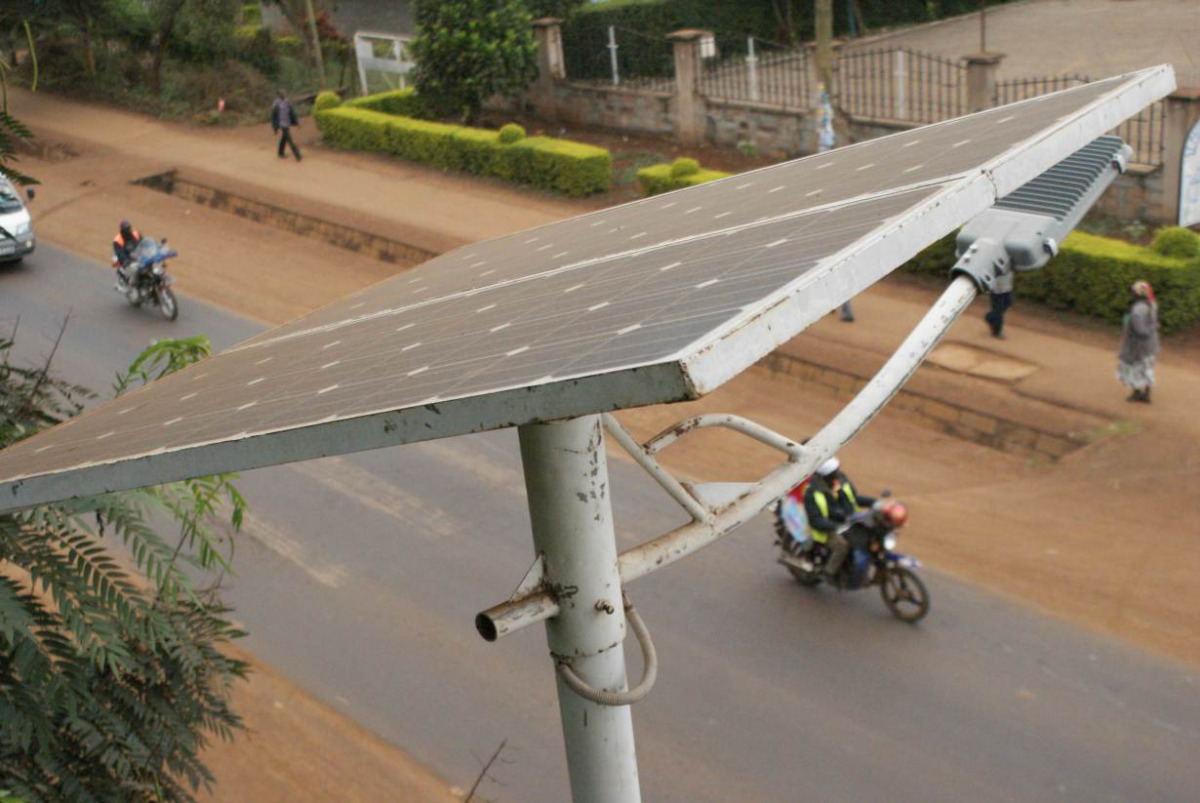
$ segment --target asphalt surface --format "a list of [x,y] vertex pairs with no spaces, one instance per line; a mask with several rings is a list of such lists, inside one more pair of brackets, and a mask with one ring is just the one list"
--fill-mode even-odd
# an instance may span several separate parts
[[[913,628],[892,620],[874,591],[843,595],[799,588],[774,560],[769,523],[762,517],[715,546],[630,588],[661,655],[658,687],[635,711],[643,794],[646,801],[963,800],[1196,801],[1200,795],[1200,672],[1079,630],[926,570],[934,608],[923,624]],[[488,645],[473,632],[474,613],[507,597],[532,560],[515,433],[502,432],[245,473],[241,481],[253,514],[239,542],[228,596],[251,633],[247,646],[303,686],[465,790],[502,739],[509,744],[480,793],[494,801],[562,801],[569,795],[553,682],[543,634],[536,628]],[[258,325],[184,298],[175,324],[128,306],[111,288],[111,273],[44,245],[22,267],[0,267],[0,332],[19,319],[18,354],[32,359],[47,352],[68,309],[72,319],[54,364],[59,374],[100,389],[154,337],[206,333],[222,348],[260,331]],[[621,549],[683,521],[659,490],[628,463],[611,460],[610,465]]]

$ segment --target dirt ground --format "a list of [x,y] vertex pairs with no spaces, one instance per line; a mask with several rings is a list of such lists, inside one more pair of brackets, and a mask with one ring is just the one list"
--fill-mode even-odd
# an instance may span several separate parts
[[[1127,405],[1113,376],[1116,335],[1112,330],[1020,305],[1012,314],[1008,341],[990,341],[974,310],[950,335],[957,342],[990,348],[1038,369],[1004,391],[1103,417],[1114,424],[1109,434],[1058,463],[1015,457],[941,435],[918,446],[883,442],[867,432],[841,455],[861,487],[897,487],[913,513],[904,546],[937,568],[1086,627],[1200,665],[1200,548],[1200,421],[1194,414],[1200,394],[1200,345],[1194,335],[1168,340],[1160,369],[1160,388],[1154,406]],[[322,150],[309,139],[304,164],[276,162],[258,131],[200,133],[180,130],[125,114],[88,109],[89,127],[59,116],[63,107],[40,101],[27,117],[44,139],[65,144],[63,158],[31,159],[24,165],[47,183],[33,211],[41,238],[101,261],[119,209],[148,232],[170,231],[183,256],[175,265],[182,293],[270,323],[280,323],[389,275],[395,267],[126,184],[165,162],[164,153],[227,153],[222,163],[205,166],[269,185],[290,170],[281,192],[419,229],[431,210],[413,207],[428,187],[433,211],[457,210],[434,234],[453,239],[518,229],[579,213],[586,205]],[[240,700],[259,736],[213,752],[225,800],[277,800],[311,797],[311,790],[336,788],[344,799],[439,799],[371,795],[384,787],[386,771],[405,767],[404,758],[263,668]],[[625,423],[643,436],[700,409],[742,413],[779,431],[802,435],[820,425],[839,405],[803,386],[756,369],[699,403],[626,412]],[[883,358],[928,306],[936,291],[920,283],[887,280],[854,300],[859,321],[851,327],[829,317],[801,336],[850,346]],[[762,466],[763,453],[736,440],[719,438],[680,447],[671,465],[693,478],[747,478]],[[361,739],[379,765],[357,771],[349,756],[335,762],[363,784],[363,798],[351,796],[358,787],[297,782],[294,796],[245,787],[266,767],[279,777],[314,778],[323,771],[312,757],[335,743]],[[938,468],[921,477],[909,477],[907,448],[935,449]],[[991,469],[986,482],[963,483],[963,461],[986,461]],[[383,203],[389,183],[401,184],[402,203]],[[365,204],[357,186],[373,182],[376,204]],[[418,768],[397,770],[414,785],[426,782]],[[122,130],[137,134],[135,147],[122,145]],[[155,144],[148,157],[140,143]]]
[[287,678],[240,649],[230,651],[253,665],[249,682],[235,687],[232,707],[244,717],[247,731],[233,742],[217,743],[206,752],[206,763],[219,781],[212,793],[198,796],[201,801],[251,801],[264,803],[271,801],[334,800],[346,803],[377,803],[381,801],[416,801],[439,803],[460,800],[457,791],[372,733],[360,727],[292,684]]

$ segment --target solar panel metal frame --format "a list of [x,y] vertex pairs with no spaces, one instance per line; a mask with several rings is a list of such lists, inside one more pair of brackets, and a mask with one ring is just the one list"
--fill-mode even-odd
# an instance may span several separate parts
[[[924,183],[932,194],[845,247],[820,259],[818,265],[668,358],[598,373],[395,409],[387,409],[285,429],[238,435],[135,455],[118,455],[25,477],[19,472],[0,480],[0,510],[234,470],[240,470],[644,405],[694,399],[711,392],[924,248],[1174,88],[1172,69],[1162,66],[1111,79],[1116,87],[972,169]],[[915,187],[897,187],[866,197],[846,199],[828,207],[839,208],[894,195]],[[269,332],[249,343],[287,336]],[[73,421],[51,430],[68,433]],[[949,121],[922,128],[926,131],[955,123]],[[854,146],[833,152],[853,155]],[[1086,86],[1055,95],[1086,90]]]

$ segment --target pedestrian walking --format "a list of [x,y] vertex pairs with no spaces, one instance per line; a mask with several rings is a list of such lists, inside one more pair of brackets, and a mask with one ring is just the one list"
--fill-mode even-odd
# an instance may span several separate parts
[[1152,287],[1146,281],[1137,281],[1131,287],[1131,300],[1122,322],[1122,337],[1118,357],[1117,378],[1133,391],[1126,401],[1150,403],[1150,392],[1154,382],[1156,357],[1159,351],[1157,306]]
[[286,158],[285,147],[289,145],[296,161],[300,161],[302,157],[300,151],[291,137],[290,130],[292,126],[299,126],[297,115],[289,100],[285,89],[280,88],[271,110],[271,120],[272,130],[280,135],[277,155],[281,158]]
[[1005,272],[998,274],[993,283],[989,293],[990,301],[990,308],[984,317],[990,328],[993,337],[999,339],[1006,339],[1003,330],[1005,313],[1013,305],[1013,294],[1014,282],[1012,270],[1006,270]]

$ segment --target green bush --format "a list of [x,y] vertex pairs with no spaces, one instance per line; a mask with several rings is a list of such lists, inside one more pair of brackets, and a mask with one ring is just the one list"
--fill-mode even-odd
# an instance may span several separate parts
[[[700,168],[698,164],[696,171],[682,175],[675,175],[676,166],[680,160],[673,164],[657,164],[637,170],[637,179],[644,195],[650,196],[686,187],[693,186],[728,177],[728,173]],[[695,164],[695,160],[687,159]]]
[[1186,228],[1175,226],[1161,228],[1156,234],[1151,245],[1153,251],[1164,256],[1183,259],[1189,259],[1200,257],[1200,236]]
[[274,38],[274,43],[281,54],[293,57],[298,56],[302,51],[301,41],[298,36],[292,35],[280,35]]
[[501,127],[499,131],[499,140],[501,144],[508,145],[512,144],[526,136],[526,130],[521,126],[514,123],[510,123]]
[[407,88],[378,93],[346,101],[343,105],[348,108],[357,108],[406,117],[421,118],[425,116],[423,108],[413,88]]
[[[1017,296],[1037,301],[1053,308],[1071,310],[1118,324],[1128,305],[1130,284],[1139,279],[1147,280],[1154,288],[1159,308],[1159,321],[1164,332],[1177,331],[1200,322],[1200,259],[1184,260],[1161,255],[1148,248],[1113,239],[1076,231],[1065,240],[1058,255],[1041,270],[1017,276],[1014,289]],[[955,262],[953,234],[929,246],[904,266],[907,271],[945,277]]]
[[338,94],[332,91],[322,91],[315,98],[313,104],[313,109],[314,113],[320,111],[341,106],[341,100]]
[[363,108],[369,97],[344,103],[340,107],[315,111],[314,117],[325,142],[333,147],[378,151],[445,169],[460,170],[478,175],[495,177],[573,196],[582,196],[606,190],[611,186],[612,160],[608,150],[588,145],[543,137],[526,137],[509,144],[503,143],[498,132],[420,120]]
[[695,174],[700,170],[700,163],[695,159],[687,157],[678,157],[671,165],[670,174],[672,178],[681,178]]
[[594,146],[544,137],[527,137],[511,145],[499,147],[498,155],[502,176],[509,180],[576,197],[608,190],[611,186],[612,160],[608,150]]

